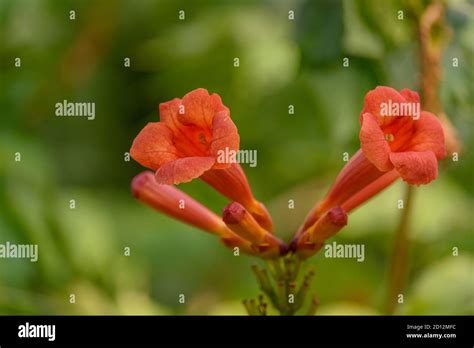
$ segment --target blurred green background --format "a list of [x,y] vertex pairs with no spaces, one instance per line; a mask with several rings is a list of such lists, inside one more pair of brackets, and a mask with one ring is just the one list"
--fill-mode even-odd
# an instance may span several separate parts
[[[404,9],[404,1],[289,1],[226,1],[206,0],[184,1],[50,1],[0,0],[0,113],[0,242],[39,244],[39,262],[17,259],[0,259],[0,314],[244,314],[241,299],[255,296],[258,290],[249,266],[259,260],[246,256],[235,257],[212,236],[161,215],[135,201],[130,193],[130,180],[144,168],[123,159],[137,133],[148,121],[158,121],[158,104],[201,87],[220,94],[239,130],[242,149],[258,149],[258,167],[243,165],[257,198],[268,206],[280,237],[289,240],[313,204],[321,197],[344,164],[341,154],[358,150],[359,115],[365,93],[379,85],[418,90],[416,24],[408,17],[398,21],[396,11]],[[473,112],[474,2],[465,0],[448,1],[447,17],[452,37],[444,56],[441,98],[446,112],[460,133],[465,149],[458,162],[444,161],[438,180],[417,190],[411,233],[411,266],[404,304],[399,306],[398,314],[470,314],[474,313],[473,164]],[[384,306],[389,258],[399,215],[397,200],[403,198],[403,185],[400,181],[351,215],[348,226],[333,239],[341,243],[365,243],[365,262],[359,263],[352,259],[327,259],[320,253],[306,262],[317,267],[312,289],[320,298],[320,314],[379,314]],[[96,103],[96,120],[55,116],[55,103],[64,101]],[[218,213],[227,202],[200,181],[179,186]],[[178,304],[178,294],[186,295],[186,304]],[[342,68],[343,57],[350,58],[350,67]],[[295,200],[295,210],[288,209],[288,199]],[[452,57],[459,58],[459,67],[452,67]],[[76,209],[69,209],[69,200],[76,200]],[[123,256],[125,247],[131,247],[131,256]],[[452,256],[452,247],[459,247],[459,256]],[[69,20],[70,10],[76,11],[76,20]],[[123,67],[125,57],[130,58],[131,67]],[[185,10],[185,20],[179,20],[179,10]],[[21,67],[15,67],[15,57],[21,57]],[[15,152],[21,152],[21,162],[15,162]],[[288,20],[288,11],[295,12],[295,20]],[[294,105],[295,114],[288,114],[288,105]],[[233,66],[235,57],[241,59],[239,68]],[[76,296],[75,305],[69,302],[70,293]]]

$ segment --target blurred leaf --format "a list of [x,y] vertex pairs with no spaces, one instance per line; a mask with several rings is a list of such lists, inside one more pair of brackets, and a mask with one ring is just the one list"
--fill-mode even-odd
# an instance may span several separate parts
[[297,13],[296,17],[297,27],[297,38],[303,52],[303,58],[312,64],[322,63],[335,60],[340,58],[342,50],[343,14],[343,9],[342,0],[323,0],[319,1],[305,1]]
[[462,250],[459,256],[448,256],[441,260],[435,262],[418,277],[415,281],[410,292],[406,297],[406,305],[403,311],[407,314],[428,315],[474,315],[474,282],[473,269],[474,259],[472,255],[465,255]]
[[384,51],[384,46],[379,36],[370,30],[361,16],[362,7],[361,2],[349,0],[343,0],[344,28],[343,44],[346,52],[351,55],[372,58],[382,58]]

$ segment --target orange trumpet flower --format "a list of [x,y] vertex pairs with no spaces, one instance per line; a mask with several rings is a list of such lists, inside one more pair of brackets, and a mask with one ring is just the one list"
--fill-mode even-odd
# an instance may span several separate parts
[[184,96],[182,100],[177,98],[160,104],[160,122],[152,122],[147,124],[137,136],[134,141],[130,152],[132,157],[142,165],[156,171],[156,179],[159,184],[179,184],[197,178],[210,169],[225,169],[231,165],[227,163],[217,163],[217,152],[226,148],[233,150],[239,150],[239,137],[237,129],[230,116],[228,108],[223,105],[220,97],[216,94],[209,95],[205,89],[197,89]]
[[302,239],[308,242],[308,235],[314,236],[310,243],[319,233],[312,228],[326,213],[335,207],[339,207],[348,213],[381,191],[400,177],[409,184],[416,185],[427,184],[436,178],[438,173],[438,161],[446,155],[444,135],[441,124],[433,114],[421,110],[419,97],[417,93],[407,89],[398,92],[390,87],[378,87],[366,94],[364,106],[360,115],[361,128],[360,135],[361,148],[343,168],[325,198],[314,207],[305,220],[293,242],[293,245],[301,244]]
[[254,198],[246,177],[239,164],[233,163],[223,163],[218,160],[220,151],[239,151],[239,137],[237,129],[230,116],[229,109],[223,104],[219,95],[215,94],[209,95],[207,90],[201,88],[188,93],[181,99],[176,98],[168,102],[160,104],[160,122],[149,122],[136,137],[130,151],[132,157],[142,165],[155,171],[156,181],[160,184],[172,185],[187,182],[199,177],[229,199],[240,203],[251,212],[259,223],[268,230],[272,230],[272,222],[270,216],[264,206]]
[[360,119],[362,127],[360,134],[361,148],[368,160],[382,172],[396,169],[403,180],[412,185],[427,184],[436,178],[438,173],[438,165],[437,161],[445,157],[446,153],[444,135],[442,126],[438,119],[433,114],[421,110],[419,97],[417,93],[407,89],[403,90],[399,93],[390,87],[378,87],[366,95],[364,107],[361,113]]

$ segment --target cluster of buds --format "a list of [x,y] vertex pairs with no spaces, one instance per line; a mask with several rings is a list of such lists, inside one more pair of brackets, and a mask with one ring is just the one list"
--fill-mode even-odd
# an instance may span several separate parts
[[[131,156],[142,165],[154,171],[141,173],[132,181],[132,190],[136,198],[157,210],[181,221],[217,235],[228,246],[267,259],[274,259],[290,253],[303,260],[316,253],[326,241],[345,226],[350,212],[387,187],[399,178],[412,185],[427,184],[436,178],[438,173],[438,161],[446,155],[444,135],[440,122],[434,115],[419,108],[420,100],[417,93],[407,89],[398,92],[390,87],[379,87],[367,93],[360,117],[361,130],[359,135],[361,147],[342,169],[326,196],[314,206],[288,246],[274,235],[272,220],[265,206],[255,199],[243,169],[238,163],[223,163],[217,160],[220,151],[239,150],[239,137],[237,129],[230,116],[230,112],[216,93],[211,95],[204,89],[194,90],[183,97],[160,104],[160,122],[148,123],[135,139],[131,149]],[[230,200],[220,217],[198,202],[173,186],[199,178]],[[387,113],[387,107],[397,106],[395,114]]]

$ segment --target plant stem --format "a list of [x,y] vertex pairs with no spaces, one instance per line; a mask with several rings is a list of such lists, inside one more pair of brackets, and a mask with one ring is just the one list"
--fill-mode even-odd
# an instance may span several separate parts
[[404,198],[405,206],[402,211],[399,225],[396,232],[391,258],[389,273],[389,279],[386,308],[386,314],[393,315],[396,309],[396,306],[398,302],[398,295],[400,295],[405,287],[408,271],[409,236],[409,227],[414,191],[414,186],[409,185],[406,187],[405,200]]
[[[444,112],[439,97],[439,89],[442,73],[441,64],[443,51],[451,34],[445,19],[445,5],[442,1],[436,0],[431,2],[423,9],[418,10],[413,8],[414,17],[417,23],[418,34],[420,90],[423,102],[423,109],[435,113],[441,120],[445,132],[447,152],[458,152],[461,148],[461,143],[458,138],[457,133]],[[406,206],[402,213],[400,223],[396,233],[389,273],[389,280],[386,309],[386,314],[394,314],[396,307],[398,295],[402,293],[406,283],[408,271],[409,231],[409,220],[414,191],[414,187],[408,185],[405,198]]]

